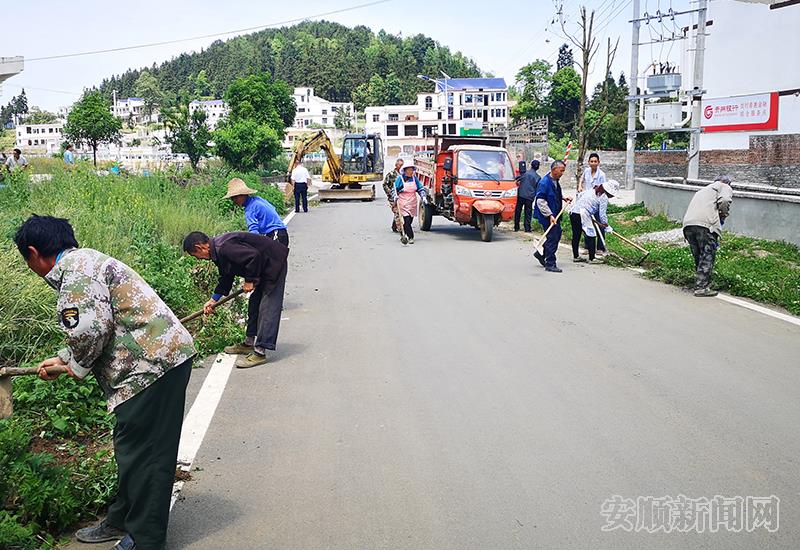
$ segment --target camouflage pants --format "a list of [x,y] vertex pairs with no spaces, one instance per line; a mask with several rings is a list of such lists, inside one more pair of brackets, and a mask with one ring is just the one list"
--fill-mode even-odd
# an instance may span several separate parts
[[696,288],[699,289],[707,288],[710,284],[712,271],[714,266],[717,248],[719,247],[718,236],[707,228],[699,226],[686,226],[683,230],[685,239],[689,244],[695,262],[696,270]]
[[387,201],[393,214],[392,229],[397,231],[403,234],[403,224],[398,211],[396,202],[392,200],[392,186],[384,183],[383,188],[385,192],[387,197]]

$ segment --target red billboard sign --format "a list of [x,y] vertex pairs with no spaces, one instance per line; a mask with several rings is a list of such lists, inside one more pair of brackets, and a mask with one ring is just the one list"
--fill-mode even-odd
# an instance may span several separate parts
[[755,94],[703,100],[703,116],[701,125],[704,132],[759,131],[778,130],[778,111],[779,99],[777,91],[772,93]]

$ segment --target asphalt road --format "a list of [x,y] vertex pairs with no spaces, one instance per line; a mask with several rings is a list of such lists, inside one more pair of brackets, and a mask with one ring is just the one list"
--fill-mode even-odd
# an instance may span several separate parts
[[[294,218],[290,227],[292,254],[279,349],[268,366],[233,372],[182,496],[171,515],[170,549],[483,549],[800,548],[800,399],[800,328],[717,300],[695,299],[688,293],[609,266],[572,265],[565,250],[560,252],[564,274],[547,274],[530,259],[530,244],[511,233],[498,232],[494,243],[480,243],[478,231],[435,218],[434,231],[418,235],[416,245],[403,247],[388,229],[390,214],[382,198],[373,203],[324,204]],[[652,497],[776,496],[781,498],[779,531],[679,533],[604,532],[600,505],[614,494],[625,498]]]

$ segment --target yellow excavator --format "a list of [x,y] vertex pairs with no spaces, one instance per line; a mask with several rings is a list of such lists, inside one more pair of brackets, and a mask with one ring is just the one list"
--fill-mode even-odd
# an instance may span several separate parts
[[319,195],[320,201],[359,199],[365,201],[375,200],[375,187],[374,182],[382,180],[384,167],[382,141],[378,134],[360,134],[350,133],[345,135],[341,158],[334,150],[332,142],[323,129],[318,131],[301,136],[296,139],[293,153],[289,163],[289,173],[286,180],[289,181],[292,168],[307,154],[321,150],[327,155],[326,163],[323,167],[322,180],[331,183],[330,188],[320,190]]

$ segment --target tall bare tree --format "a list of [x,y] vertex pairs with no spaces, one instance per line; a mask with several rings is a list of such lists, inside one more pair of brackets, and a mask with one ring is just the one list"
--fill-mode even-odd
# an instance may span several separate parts
[[580,53],[579,59],[576,63],[581,71],[581,94],[578,115],[576,123],[578,130],[578,153],[576,179],[576,186],[578,190],[582,190],[582,176],[587,144],[602,123],[609,108],[608,78],[616,53],[619,42],[619,37],[615,42],[613,48],[609,37],[603,82],[603,105],[600,117],[588,129],[586,123],[586,111],[588,79],[591,67],[599,48],[594,27],[594,9],[587,16],[587,8],[581,5],[577,36],[567,32],[564,19],[561,19],[562,30],[566,36],[578,49]]

